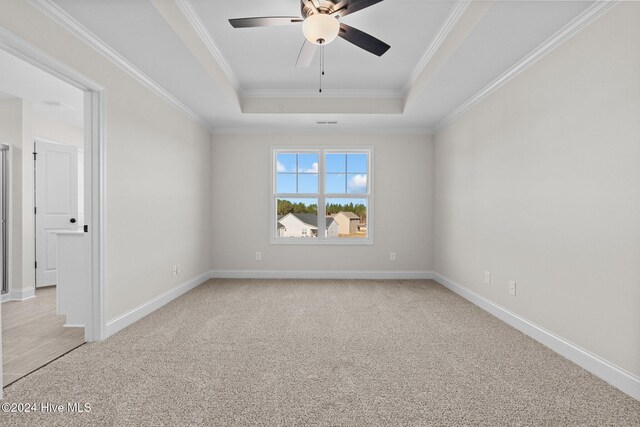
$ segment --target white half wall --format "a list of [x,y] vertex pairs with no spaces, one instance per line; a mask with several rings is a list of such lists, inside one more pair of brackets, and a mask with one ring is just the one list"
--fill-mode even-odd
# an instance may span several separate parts
[[[433,171],[433,148],[432,137],[428,135],[347,135],[325,134],[281,135],[214,135],[212,137],[212,194],[212,269],[219,272],[274,273],[287,277],[321,270],[335,272],[372,271],[381,272],[396,271],[405,274],[421,274],[431,270],[432,249]],[[374,151],[374,244],[353,246],[286,245],[270,244],[271,146],[288,147],[349,147],[372,146]],[[390,251],[397,252],[397,262],[388,261]],[[262,261],[255,261],[255,251],[262,251]]]
[[[435,271],[478,295],[635,376],[640,376],[640,25],[640,3],[623,2],[436,134],[435,213]],[[516,297],[508,294],[508,281],[516,281]],[[491,284],[484,284],[484,271],[491,271]]]

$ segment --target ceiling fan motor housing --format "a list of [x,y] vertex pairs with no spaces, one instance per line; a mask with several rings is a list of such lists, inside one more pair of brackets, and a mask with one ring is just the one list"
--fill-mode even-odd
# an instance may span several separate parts
[[330,14],[334,13],[336,9],[336,3],[327,0],[323,1],[318,1],[319,6],[316,13],[316,8],[310,0],[301,0],[301,16],[305,19],[310,16],[317,13]]
[[229,23],[235,28],[267,27],[285,25],[298,25],[302,22],[302,30],[306,39],[304,43],[296,65],[298,67],[308,67],[315,53],[315,47],[327,45],[339,37],[360,48],[377,56],[381,56],[390,49],[389,45],[371,35],[338,21],[343,17],[382,2],[384,0],[301,0],[301,8],[302,16],[272,16],[239,18],[229,19]]

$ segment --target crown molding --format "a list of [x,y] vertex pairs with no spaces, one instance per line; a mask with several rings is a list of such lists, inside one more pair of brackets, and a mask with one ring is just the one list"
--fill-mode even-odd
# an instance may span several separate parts
[[315,127],[304,129],[288,129],[256,128],[252,129],[246,128],[216,128],[211,131],[212,135],[293,135],[298,134],[302,135],[313,134],[322,134],[331,135],[342,134],[373,135],[377,134],[390,135],[433,135],[435,131],[431,128],[401,128],[395,129],[391,128],[383,129],[374,129],[366,127],[342,129],[338,128],[329,129],[325,128]]
[[241,98],[314,98],[320,96],[326,98],[402,98],[402,92],[391,90],[365,90],[361,91],[355,90],[334,90],[326,89],[320,94],[315,90],[308,90],[244,90],[239,93]]
[[413,86],[418,78],[422,73],[427,64],[429,63],[442,44],[447,38],[456,25],[460,18],[467,9],[471,2],[470,0],[458,0],[453,7],[442,26],[440,28],[425,52],[412,72],[407,83],[402,92],[403,96],[407,94]]
[[597,1],[591,6],[514,65],[505,72],[451,112],[440,121],[435,128],[436,132],[441,130],[456,119],[462,115],[495,91],[542,58],[593,22],[599,17],[619,3],[619,0],[606,0],[602,1]]
[[50,18],[67,30],[86,43],[113,63],[133,77],[150,90],[157,95],[192,119],[203,125],[206,129],[211,130],[207,122],[148,76],[129,62],[112,48],[87,29],[59,6],[50,0],[29,0],[30,3],[42,11]]
[[215,43],[205,25],[196,11],[190,0],[175,0],[178,6],[188,21],[216,61],[227,77],[236,91],[237,93],[239,84],[237,78],[228,63]]
[[73,86],[81,90],[90,89],[96,91],[101,91],[105,88],[94,81],[72,69],[65,64],[52,57],[46,53],[20,38],[15,35],[4,27],[0,26],[0,48],[48,73]]

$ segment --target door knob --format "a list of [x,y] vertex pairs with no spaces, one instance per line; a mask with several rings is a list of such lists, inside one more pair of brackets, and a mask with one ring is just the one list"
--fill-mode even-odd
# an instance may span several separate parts
[[71,218],[70,221],[72,223],[76,223],[76,219],[75,218]]

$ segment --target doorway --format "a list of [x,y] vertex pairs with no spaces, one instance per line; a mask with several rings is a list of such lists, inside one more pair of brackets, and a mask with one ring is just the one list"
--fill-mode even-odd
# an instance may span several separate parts
[[[7,69],[5,61],[20,60],[31,66],[41,77],[38,83],[51,78],[57,79],[82,91],[83,104],[84,146],[85,218],[82,239],[86,244],[86,261],[82,263],[87,266],[86,295],[85,303],[87,310],[84,338],[87,342],[101,340],[106,337],[106,313],[104,265],[105,261],[104,236],[104,223],[105,211],[103,198],[104,192],[104,113],[105,109],[104,90],[102,86],[58,61],[4,28],[0,28],[0,74],[0,84],[8,84],[5,75]],[[31,289],[20,288],[14,293],[21,299],[28,298],[36,294],[34,264],[35,248],[26,248],[18,252],[33,256],[31,265],[21,265],[10,270],[14,272],[8,285],[10,295],[14,295],[13,283],[23,285],[23,277],[18,280],[16,276],[34,274]],[[16,149],[11,159],[15,165],[13,176],[18,176],[32,158],[31,149],[26,150],[21,145],[20,150]],[[33,246],[35,241],[33,221],[31,225],[17,224],[9,230],[31,233],[28,245]],[[34,89],[33,85],[23,84],[26,80],[23,75],[13,83],[25,90]],[[14,235],[6,252],[17,252],[14,243],[20,246],[28,240],[18,242]],[[19,207],[14,203],[9,214],[15,216],[16,208],[25,211],[26,206],[21,203]],[[10,267],[18,266],[17,259],[9,260]],[[0,326],[2,326],[3,310],[4,306],[0,305]],[[22,144],[22,138],[11,138],[18,144]],[[33,189],[33,174],[27,188]],[[0,380],[2,376],[2,363],[0,363]],[[32,190],[31,195],[24,199],[35,197]],[[0,88],[0,100],[4,97]],[[8,349],[2,347],[2,354]],[[25,194],[24,189],[20,189],[21,194]],[[4,142],[0,137],[0,143]]]

